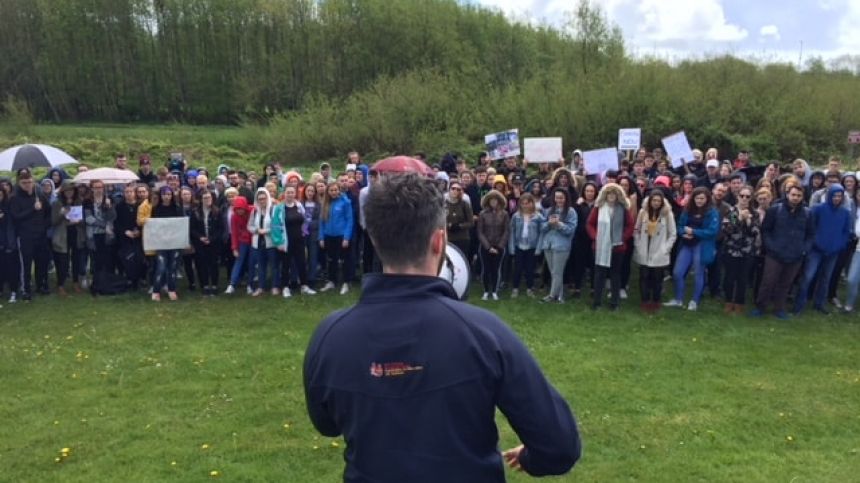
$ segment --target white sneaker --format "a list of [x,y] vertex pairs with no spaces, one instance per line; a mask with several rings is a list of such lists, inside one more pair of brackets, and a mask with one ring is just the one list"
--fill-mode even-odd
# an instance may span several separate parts
[[85,290],[89,288],[89,282],[87,278],[86,277],[82,277],[80,281],[81,288]]
[[697,309],[698,307],[696,302],[692,300],[691,300],[688,305],[687,310],[690,311],[697,311]]
[[833,297],[831,300],[831,304],[838,309],[840,309],[843,307],[841,303],[837,297]]
[[533,289],[527,289],[527,291],[526,293],[528,297],[533,298],[535,297],[535,293],[534,293]]
[[290,298],[291,296],[291,292],[289,288],[290,287],[285,287],[282,292],[283,299],[284,298]]
[[329,281],[321,288],[321,290],[319,291],[324,292],[331,290],[335,288],[335,284],[333,282]]
[[317,292],[306,285],[302,285],[300,289],[300,293],[304,295],[315,295],[318,293]]
[[235,291],[235,289],[233,285],[228,285],[224,293],[228,295],[233,294]]
[[511,290],[511,298],[517,298],[519,294],[519,290],[515,288]]
[[16,293],[15,292],[11,292],[10,297],[8,301],[8,303],[13,304],[11,303],[16,303],[17,299]]
[[491,296],[494,301],[498,301],[499,299],[499,297],[497,293],[493,292],[491,295]]
[[621,288],[619,293],[620,297],[620,299],[626,300],[628,297],[628,295],[626,289]]
[[683,302],[678,300],[673,299],[669,301],[664,303],[663,304],[664,307],[681,307],[683,306]]
[[340,291],[340,295],[344,295],[348,293],[349,291],[349,285],[346,283],[344,283],[341,288]]
[[485,292],[484,292],[481,298],[481,300],[485,301],[489,300],[489,293]]
[[249,295],[253,295],[254,291],[250,285],[249,284],[246,288],[246,293]]

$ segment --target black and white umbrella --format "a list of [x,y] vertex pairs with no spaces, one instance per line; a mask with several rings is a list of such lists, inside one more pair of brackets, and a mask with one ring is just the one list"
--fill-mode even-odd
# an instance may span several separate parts
[[7,149],[0,153],[0,171],[16,171],[22,168],[44,167],[51,168],[71,164],[79,163],[67,153],[57,148],[51,146],[38,144],[24,144]]

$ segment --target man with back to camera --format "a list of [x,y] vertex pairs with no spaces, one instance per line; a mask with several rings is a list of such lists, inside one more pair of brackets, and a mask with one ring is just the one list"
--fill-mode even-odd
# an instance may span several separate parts
[[[365,276],[360,300],[355,306],[330,314],[314,332],[304,360],[304,380],[308,412],[316,429],[327,437],[343,434],[346,441],[344,481],[416,482],[505,482],[503,463],[534,476],[563,474],[570,470],[582,453],[576,422],[566,402],[548,382],[522,342],[498,317],[487,311],[459,301],[450,284],[436,276],[446,254],[446,213],[442,194],[430,180],[414,173],[382,176],[368,193],[365,211],[367,229],[383,265],[383,273]],[[524,444],[502,454],[499,450],[494,408],[498,406]]]

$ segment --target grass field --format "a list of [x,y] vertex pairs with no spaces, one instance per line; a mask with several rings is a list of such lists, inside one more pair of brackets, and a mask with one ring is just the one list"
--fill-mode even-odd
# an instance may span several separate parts
[[[318,437],[305,415],[301,378],[302,355],[313,328],[326,313],[355,301],[357,290],[350,295],[251,299],[243,295],[209,301],[183,292],[180,302],[155,304],[136,294],[94,300],[85,295],[41,298],[0,308],[0,418],[0,481],[205,481],[214,470],[225,481],[333,482],[341,479],[343,441]],[[525,341],[578,416],[584,443],[584,459],[563,481],[857,481],[860,470],[860,325],[854,316],[804,317],[785,323],[771,319],[725,318],[709,300],[700,313],[664,310],[654,317],[639,314],[632,299],[617,313],[588,311],[583,300],[559,306],[523,299],[476,303],[498,312]],[[516,445],[515,437],[501,415],[502,448]],[[524,475],[510,475],[510,481],[529,481]]]

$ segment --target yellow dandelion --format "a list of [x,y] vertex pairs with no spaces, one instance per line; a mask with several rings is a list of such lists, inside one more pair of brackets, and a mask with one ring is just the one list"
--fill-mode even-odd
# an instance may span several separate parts
[[216,470],[213,470],[209,472],[210,477],[218,477],[221,475],[220,471]]
[[57,463],[59,463],[63,460],[59,457],[55,457],[54,461]]
[[319,446],[318,445],[314,445],[313,448],[313,450],[318,450],[319,448]]
[[786,437],[786,440],[789,442],[795,441],[794,440],[793,436],[790,435]]
[[209,444],[204,443],[204,444],[201,445],[201,449],[205,450],[210,448]]
[[337,448],[339,447],[339,443],[337,441],[333,441],[332,440],[331,445],[333,448]]
[[282,426],[286,429],[289,429],[290,428],[290,424],[288,423],[286,423]]
[[177,462],[175,461],[171,461],[170,465],[172,466],[176,466],[177,464]]
[[59,451],[64,454],[64,455],[70,453],[70,448],[66,447],[63,448]]

